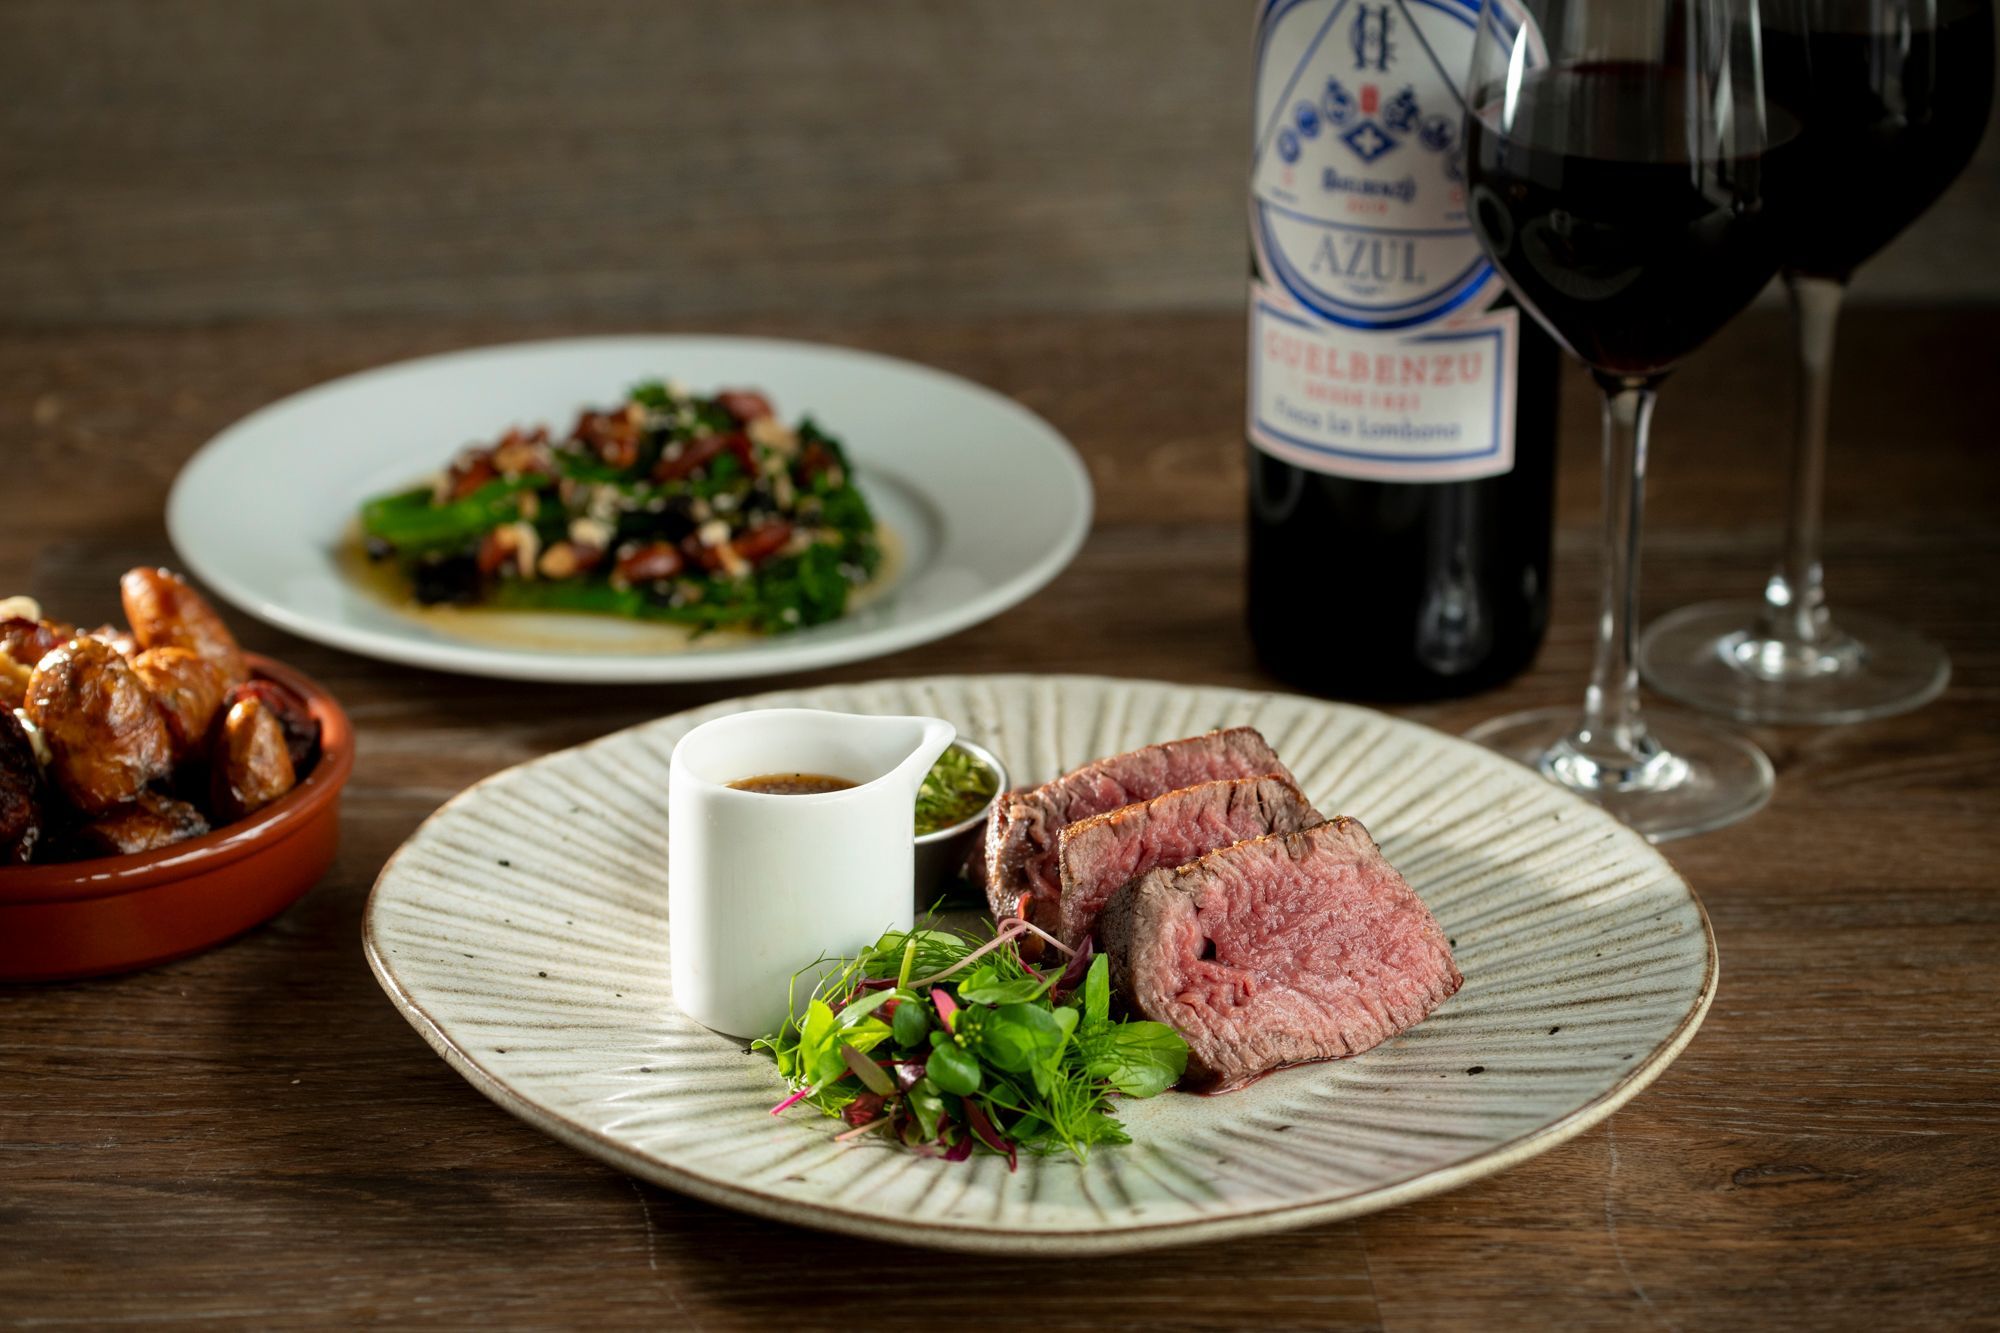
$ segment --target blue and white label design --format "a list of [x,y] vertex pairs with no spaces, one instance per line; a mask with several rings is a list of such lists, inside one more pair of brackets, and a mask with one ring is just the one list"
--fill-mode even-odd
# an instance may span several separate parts
[[1249,379],[1250,438],[1259,449],[1306,469],[1363,479],[1405,482],[1458,481],[1505,474],[1513,467],[1519,312],[1512,307],[1438,323],[1415,333],[1368,334],[1313,320],[1271,288],[1258,284],[1253,287]]
[[1463,107],[1459,85],[1470,68],[1480,0],[1263,0],[1259,15],[1250,222],[1261,281],[1252,284],[1249,433],[1256,446],[1305,468],[1378,480],[1445,481],[1499,475],[1512,467],[1517,312],[1487,310],[1503,289],[1469,225],[1463,170]]

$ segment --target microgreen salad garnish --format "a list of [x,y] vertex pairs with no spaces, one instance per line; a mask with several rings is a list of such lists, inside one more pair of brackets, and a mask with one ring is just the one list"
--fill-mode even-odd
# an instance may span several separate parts
[[[775,1115],[803,1102],[849,1124],[838,1139],[888,1138],[922,1154],[960,1162],[979,1150],[1004,1156],[1013,1169],[1019,1152],[1087,1154],[1091,1146],[1130,1142],[1112,1109],[1112,1094],[1150,1098],[1177,1082],[1185,1068],[1189,1049],[1174,1029],[1157,1022],[1112,1019],[1107,960],[1089,950],[1070,951],[1025,921],[1013,919],[984,941],[941,930],[890,931],[857,958],[842,961],[778,1032],[753,1044],[773,1057],[793,1093],[771,1110]],[[1040,970],[1022,961],[1013,943],[1032,931],[1065,956],[1062,965]]]
[[915,832],[921,836],[947,828],[964,820],[984,807],[997,789],[997,776],[968,751],[956,745],[946,749],[923,779],[915,803]]

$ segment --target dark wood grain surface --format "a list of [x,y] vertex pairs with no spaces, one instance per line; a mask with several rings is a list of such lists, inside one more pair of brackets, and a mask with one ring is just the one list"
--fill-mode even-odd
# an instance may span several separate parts
[[[1213,0],[563,0],[176,0],[0,0],[0,314],[12,321],[63,324],[345,315],[583,315],[655,321],[802,309],[851,315],[1241,307],[1254,5]],[[2000,300],[2000,257],[1990,234],[2000,211],[2000,133],[1989,133],[1981,156],[1944,200],[1859,275],[1861,291],[1899,299]]]
[[[1668,848],[1712,914],[1723,960],[1719,998],[1696,1042],[1660,1081],[1600,1128],[1500,1176],[1424,1203],[1287,1235],[1074,1265],[947,1259],[759,1222],[632,1181],[512,1121],[436,1059],[375,988],[358,947],[362,903],[382,860],[442,800],[495,769],[685,706],[768,685],[953,671],[1076,670],[1266,687],[1241,631],[1241,324],[1236,316],[1110,317],[884,325],[789,323],[777,329],[918,356],[1013,393],[1075,439],[1099,486],[1099,524],[1077,562],[1046,591],[994,622],[878,662],[749,686],[583,690],[458,679],[349,657],[236,618],[248,644],[300,664],[343,697],[361,730],[338,862],[317,891],[269,925],[209,955],[122,979],[0,991],[0,1322],[38,1328],[165,1320],[243,1327],[328,1323],[752,1327],[1477,1327],[1495,1322],[1680,1328],[1993,1326],[2000,1300],[2000,636],[1994,627],[2000,485],[1989,406],[2000,312],[1859,311],[1846,328],[1830,489],[1830,578],[1836,604],[1893,612],[1947,643],[1956,674],[1942,701],[1903,718],[1838,729],[1760,731],[1779,769],[1777,798],[1750,823]],[[271,398],[382,359],[560,329],[555,325],[425,322],[0,334],[0,592],[26,586],[81,620],[112,614],[120,569],[169,558],[159,512],[174,470],[210,433]],[[1649,613],[1755,587],[1774,543],[1789,378],[1782,323],[1755,315],[1730,330],[1666,388],[1644,598]],[[1572,700],[1583,684],[1595,574],[1594,416],[1586,385],[1572,378],[1566,396],[1555,623],[1536,669],[1489,696],[1405,711],[1454,732],[1505,708]]]

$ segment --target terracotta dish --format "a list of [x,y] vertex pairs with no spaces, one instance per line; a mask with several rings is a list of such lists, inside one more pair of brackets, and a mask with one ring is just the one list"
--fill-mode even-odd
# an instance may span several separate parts
[[308,776],[280,799],[249,817],[204,836],[136,855],[0,869],[0,982],[42,981],[100,975],[139,969],[205,950],[267,920],[301,897],[325,873],[337,845],[339,796],[354,763],[353,735],[347,717],[331,695],[309,678],[268,658],[250,654],[253,674],[278,680],[303,698],[321,726],[321,754]]

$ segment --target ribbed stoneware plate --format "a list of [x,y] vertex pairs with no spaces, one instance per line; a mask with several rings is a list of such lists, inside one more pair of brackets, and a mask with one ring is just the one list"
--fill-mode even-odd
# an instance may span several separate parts
[[[504,772],[456,798],[422,827],[385,867],[366,914],[367,956],[391,998],[429,1042],[478,1089],[527,1122],[630,1173],[698,1197],[784,1221],[924,1245],[1003,1252],[1098,1253],[1268,1231],[1367,1212],[1464,1184],[1554,1146],[1603,1118],[1657,1076],[1692,1037],[1715,991],[1714,940],[1699,901],[1654,848],[1606,816],[1510,762],[1456,739],[1364,709],[1277,695],[1096,678],[987,676],[925,679],[775,693],[678,715]],[[837,1145],[838,1124],[803,1109],[768,1115],[785,1090],[769,1062],[681,1016],[670,999],[665,882],[667,762],[677,737],[721,712],[778,705],[943,716],[999,753],[1018,781],[1040,780],[1095,757],[1228,724],[1259,727],[1321,810],[1359,817],[1442,921],[1466,979],[1460,992],[1419,1028],[1356,1059],[1283,1071],[1228,1097],[1166,1096],[1119,1106],[1134,1143],[1095,1152],[1086,1166],[1064,1157],[943,1163],[877,1144]]]

